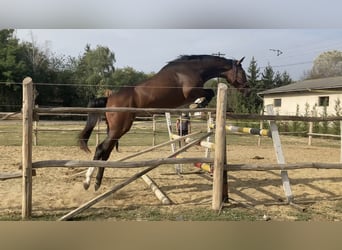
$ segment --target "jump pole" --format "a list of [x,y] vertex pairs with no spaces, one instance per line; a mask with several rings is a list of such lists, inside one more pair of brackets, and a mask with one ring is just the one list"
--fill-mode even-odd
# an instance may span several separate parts
[[32,209],[32,138],[33,104],[33,83],[31,77],[26,77],[22,83],[23,91],[22,122],[23,131],[22,146],[22,219],[27,219],[31,217]]
[[226,119],[227,92],[227,85],[223,84],[224,83],[219,83],[218,88],[217,100],[216,115],[216,120],[215,143],[215,147],[214,168],[215,170],[213,174],[213,188],[212,209],[218,211],[221,209],[223,193],[224,177],[223,173],[224,171],[224,166],[226,159],[226,131],[225,127]]

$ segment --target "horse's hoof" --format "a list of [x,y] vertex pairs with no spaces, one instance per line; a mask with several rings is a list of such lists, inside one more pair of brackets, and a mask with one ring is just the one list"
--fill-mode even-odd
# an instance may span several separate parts
[[194,104],[190,104],[189,107],[191,109],[195,109],[199,107],[200,106],[196,103],[192,103]]
[[195,103],[190,104],[189,107],[191,109],[201,108],[205,107],[208,103],[208,102],[205,97],[199,97],[201,98],[197,98],[194,102]]
[[83,182],[83,186],[85,190],[89,190],[88,189],[90,185],[90,184],[86,182]]
[[93,186],[95,187],[95,191],[96,191],[100,188],[100,184],[97,184],[97,183]]

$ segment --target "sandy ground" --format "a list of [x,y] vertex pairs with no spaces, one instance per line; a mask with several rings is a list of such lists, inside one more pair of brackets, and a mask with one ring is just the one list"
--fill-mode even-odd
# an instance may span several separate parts
[[[140,170],[138,169],[125,170],[107,169],[105,175],[101,189],[95,192],[92,184],[89,190],[84,190],[82,185],[83,175],[76,175],[81,169],[57,168],[46,169],[37,169],[37,174],[33,180],[33,213],[37,215],[42,214],[47,211],[62,210],[69,211],[107,190],[117,183],[129,177]],[[315,213],[313,220],[324,221],[337,221],[342,220],[342,170],[326,170],[307,169],[288,171],[295,202]],[[279,171],[258,172],[254,171],[229,172],[229,195],[235,205],[252,206],[270,216],[277,221],[289,221],[297,219],[294,215],[299,211],[291,206],[278,204],[286,200],[283,190]],[[174,166],[164,165],[148,173],[167,195],[176,205],[164,206],[164,209],[174,210],[201,206],[211,208],[212,180],[208,174],[198,174],[199,170],[190,165],[184,165],[183,170],[185,174],[180,177],[174,174]],[[141,206],[160,206],[160,202],[141,178],[134,182],[99,203],[93,207],[120,208],[134,205]],[[293,142],[283,146],[285,158],[288,163],[302,162],[339,162],[341,150],[337,147],[325,147],[297,145],[295,139]],[[276,163],[276,159],[272,144],[264,147],[250,146],[235,146],[228,147],[228,155],[229,163]],[[13,179],[0,182],[0,215],[5,216],[12,213],[21,211],[21,179]],[[43,160],[60,159],[91,160],[92,156],[81,151],[76,147],[48,147],[38,146],[33,148],[33,161]],[[0,146],[0,173],[17,172],[21,161],[21,147],[13,146]],[[110,159],[114,160],[143,149],[141,147],[122,147],[120,153],[113,153]],[[171,152],[168,147],[148,154],[136,159],[152,159],[156,157],[164,157]],[[203,156],[203,149],[198,146],[188,151],[184,156]]]

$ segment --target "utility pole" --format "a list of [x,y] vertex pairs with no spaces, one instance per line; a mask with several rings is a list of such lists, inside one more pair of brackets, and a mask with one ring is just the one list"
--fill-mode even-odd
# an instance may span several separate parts
[[226,55],[220,52],[216,52],[218,53],[214,53],[211,55],[216,56],[224,56]]

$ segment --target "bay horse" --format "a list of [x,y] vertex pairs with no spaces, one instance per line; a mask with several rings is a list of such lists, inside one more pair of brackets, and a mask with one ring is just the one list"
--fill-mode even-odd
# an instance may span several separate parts
[[[210,102],[214,95],[213,89],[203,89],[204,83],[213,78],[218,77],[224,78],[232,85],[245,95],[249,92],[248,85],[245,72],[241,64],[244,58],[237,60],[227,59],[223,57],[208,55],[185,55],[171,61],[152,77],[132,87],[124,87],[117,92],[107,97],[101,97],[89,102],[88,107],[122,107],[145,108],[175,108],[185,104],[189,104],[201,97],[204,101],[196,106],[203,107]],[[106,112],[107,130],[107,137],[97,146],[93,160],[107,160],[109,157],[114,147],[118,148],[118,142],[121,137],[130,130],[136,114],[132,112]],[[80,149],[90,153],[87,143],[100,115],[95,113],[89,113],[86,124],[79,136]],[[104,168],[100,167],[96,176],[95,191],[101,186]],[[83,184],[85,189],[88,189],[90,185],[90,180],[95,168],[89,168],[86,174],[86,179]]]

